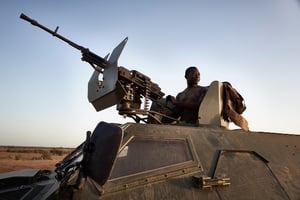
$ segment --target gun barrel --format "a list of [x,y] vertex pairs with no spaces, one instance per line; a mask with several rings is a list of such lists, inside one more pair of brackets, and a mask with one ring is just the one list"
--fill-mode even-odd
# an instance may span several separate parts
[[21,12],[20,18],[31,23],[31,24],[40,28],[44,30],[54,36],[62,40],[67,43],[71,46],[81,51],[82,55],[82,60],[87,62],[91,64],[93,68],[97,71],[102,72],[100,68],[103,68],[107,66],[108,64],[108,62],[103,58],[90,51],[89,50],[89,49],[79,45],[73,42],[68,39],[57,33],[59,27],[57,26],[55,30],[53,31],[46,27],[38,23],[36,20],[32,19],[24,14],[22,13]]
[[58,38],[64,41],[73,47],[81,51],[85,51],[83,50],[87,49],[69,40],[61,35],[57,33],[58,29],[58,27],[56,27],[55,31],[53,31],[50,29],[38,23],[36,20],[32,19],[24,14],[22,13],[21,12],[20,18],[31,23],[31,24],[40,28],[53,35],[53,36]]

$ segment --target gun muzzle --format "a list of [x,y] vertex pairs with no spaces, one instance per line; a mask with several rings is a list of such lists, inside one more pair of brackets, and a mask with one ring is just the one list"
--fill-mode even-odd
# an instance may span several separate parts
[[32,19],[25,15],[26,14],[21,13],[20,18],[31,23],[33,25],[37,26],[38,24],[38,22]]

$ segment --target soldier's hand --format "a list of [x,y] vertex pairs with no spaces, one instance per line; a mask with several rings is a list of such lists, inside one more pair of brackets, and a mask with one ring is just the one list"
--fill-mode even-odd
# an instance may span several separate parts
[[177,103],[176,102],[176,98],[174,96],[168,95],[166,98],[166,100],[171,102],[173,104]]

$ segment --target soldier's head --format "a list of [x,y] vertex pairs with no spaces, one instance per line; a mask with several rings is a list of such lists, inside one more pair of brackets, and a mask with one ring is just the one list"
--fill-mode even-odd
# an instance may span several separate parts
[[185,70],[185,77],[187,81],[188,86],[193,86],[197,85],[200,80],[200,73],[197,67],[193,66],[189,67]]

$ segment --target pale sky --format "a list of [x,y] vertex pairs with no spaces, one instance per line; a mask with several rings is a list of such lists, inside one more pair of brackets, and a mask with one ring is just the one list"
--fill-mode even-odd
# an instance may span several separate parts
[[0,88],[1,92],[0,109],[0,145],[51,146],[75,147],[83,141],[87,130],[93,130],[99,121],[123,123],[131,120],[118,115],[115,106],[97,113],[87,99],[87,83],[93,71],[89,64],[81,61],[81,53],[70,46],[40,29],[19,18],[22,12],[53,30],[59,25],[59,33],[103,57],[128,35],[129,39],[119,61],[119,65],[131,70],[135,69],[145,74],[160,86],[165,94],[175,95],[185,88],[184,70],[191,65],[197,66],[201,73],[201,85],[209,85],[213,80],[228,81],[245,97],[247,108],[244,114],[252,131],[300,134],[298,118],[300,109],[300,78],[300,5],[298,0],[229,0],[185,1],[163,0],[146,1],[130,0],[52,1],[24,0],[1,1],[0,11],[1,43],[0,54]]

